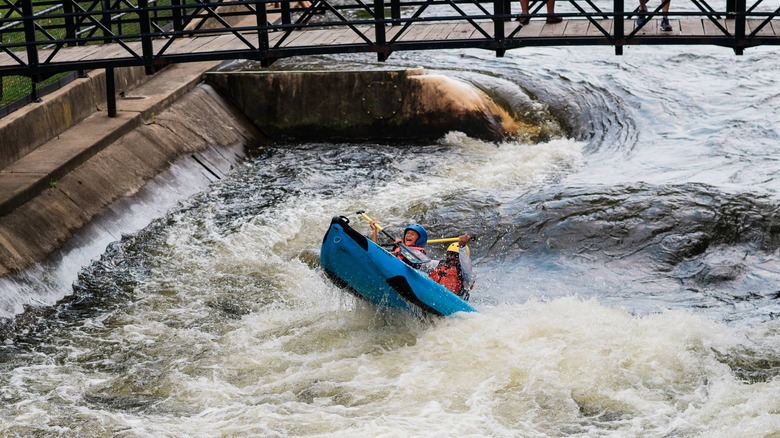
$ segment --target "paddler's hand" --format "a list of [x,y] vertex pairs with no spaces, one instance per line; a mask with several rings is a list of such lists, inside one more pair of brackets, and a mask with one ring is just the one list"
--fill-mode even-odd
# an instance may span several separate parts
[[371,240],[375,243],[377,243],[378,231],[377,222],[372,220],[369,224],[372,232],[371,236]]
[[471,238],[471,237],[468,233],[461,235],[458,239],[458,243],[460,247],[465,247],[469,242]]

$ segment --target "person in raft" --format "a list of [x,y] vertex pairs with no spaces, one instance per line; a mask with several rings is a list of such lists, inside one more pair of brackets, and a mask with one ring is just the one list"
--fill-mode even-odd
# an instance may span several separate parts
[[[423,264],[413,263],[407,259],[400,250],[398,243],[402,243],[413,251],[427,254],[425,247],[427,243],[427,233],[423,227],[417,224],[410,224],[404,230],[404,238],[396,241],[395,246],[391,252],[407,264],[428,274],[430,278],[465,300],[469,298],[469,291],[473,288],[475,280],[470,257],[470,250],[467,245],[471,238],[467,233],[458,237],[458,242],[454,242],[448,247],[445,259],[440,261],[434,260]],[[370,223],[372,232],[371,237],[373,242],[377,243],[378,231],[375,220]]]
[[[427,233],[423,227],[417,224],[409,224],[404,230],[403,239],[397,239],[391,252],[398,258],[416,269],[421,269],[422,265],[418,263],[414,263],[407,259],[401,251],[399,243],[403,244],[407,247],[414,253],[420,253],[427,256],[425,248],[427,241]],[[371,240],[377,244],[378,230],[376,221],[371,221],[370,226],[372,231]]]
[[[470,239],[469,234],[460,235],[457,242],[450,244],[447,250],[445,259],[437,262],[432,267],[429,273],[429,277],[466,301],[468,301],[470,295],[469,291],[473,289],[475,278],[470,257],[470,250],[467,245]],[[433,262],[426,265],[431,266]]]

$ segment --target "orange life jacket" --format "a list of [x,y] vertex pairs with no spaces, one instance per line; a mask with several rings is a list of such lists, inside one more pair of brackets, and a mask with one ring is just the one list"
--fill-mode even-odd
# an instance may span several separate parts
[[448,264],[444,261],[440,261],[436,267],[429,275],[429,277],[449,290],[459,296],[463,296],[464,290],[460,266],[460,263],[452,264]]

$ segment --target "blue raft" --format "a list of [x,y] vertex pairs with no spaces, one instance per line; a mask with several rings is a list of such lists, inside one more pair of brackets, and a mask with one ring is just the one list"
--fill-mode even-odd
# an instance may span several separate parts
[[334,217],[323,240],[320,252],[321,264],[329,278],[338,285],[346,288],[358,296],[379,306],[406,309],[439,316],[447,316],[457,312],[475,312],[476,310],[466,302],[421,272],[404,263],[392,254],[349,226],[349,220],[344,217]]

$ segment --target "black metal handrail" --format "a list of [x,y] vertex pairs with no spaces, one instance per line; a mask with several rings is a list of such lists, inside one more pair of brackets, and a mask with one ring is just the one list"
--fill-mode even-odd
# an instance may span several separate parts
[[[738,54],[748,47],[764,44],[780,44],[778,37],[761,35],[771,21],[780,15],[780,9],[761,11],[762,0],[747,5],[745,0],[718,0],[726,3],[720,9],[710,6],[706,0],[690,0],[688,8],[670,11],[669,18],[700,17],[716,29],[715,35],[645,35],[645,27],[625,27],[625,21],[635,17],[637,0],[630,0],[627,10],[625,0],[602,1],[600,8],[594,0],[558,0],[556,17],[586,19],[597,32],[584,36],[520,35],[521,26],[511,21],[520,17],[514,0],[327,0],[315,0],[310,7],[302,7],[294,0],[0,0],[0,76],[25,74],[37,81],[57,73],[82,69],[142,65],[151,71],[168,63],[237,58],[255,59],[270,63],[279,58],[311,54],[347,52],[376,52],[381,60],[394,51],[470,47],[494,50],[500,57],[507,49],[545,45],[613,45],[617,54],[622,53],[622,46],[633,44],[713,44],[733,48]],[[242,49],[203,51],[187,54],[173,52],[175,44],[194,37],[211,37],[228,33],[242,42]],[[474,30],[475,34],[467,39],[423,39],[409,37],[419,24],[458,22]],[[318,41],[292,46],[285,43],[298,31],[341,28],[353,34],[358,42],[324,44]],[[62,61],[61,52],[67,47],[106,43],[117,44],[123,49],[109,59]],[[531,15],[543,17],[544,0],[533,0]],[[662,4],[648,12],[650,19],[661,14]],[[232,24],[239,18],[251,20],[241,25]],[[748,28],[748,18],[757,21]]]
[[[228,31],[240,38],[243,32],[289,32],[314,27],[346,26],[355,31],[360,25],[389,26],[404,26],[393,38],[384,40],[384,44],[397,42],[407,29],[417,23],[455,21],[469,23],[487,39],[500,40],[502,36],[486,32],[476,21],[483,20],[499,23],[519,17],[517,13],[511,13],[512,2],[504,0],[486,1],[475,0],[375,1],[370,5],[358,0],[348,5],[319,0],[309,9],[292,7],[290,0],[237,0],[214,2],[191,0],[138,0],[137,4],[124,0],[61,1],[3,0],[0,6],[0,52],[17,59],[18,63],[34,66],[39,51],[77,45],[100,43],[117,43],[125,45],[132,41],[142,41],[148,52],[151,39],[188,37]],[[759,0],[747,8],[744,0],[735,1],[733,10],[717,10],[701,0],[692,0],[698,11],[671,11],[670,17],[702,16],[707,18],[728,38],[755,38],[760,31],[760,27],[743,36],[731,32],[717,20],[727,16],[735,18],[737,24],[750,17],[765,18],[761,27],[766,26],[780,11],[758,12]],[[577,12],[556,15],[585,18],[597,26],[604,19],[632,19],[635,9],[625,11],[624,0],[613,0],[613,11],[601,10],[590,0],[567,0]],[[226,20],[238,16],[256,15],[261,8],[267,14],[279,12],[283,19],[277,23],[257,23],[249,29],[231,26]],[[639,33],[640,28],[624,34],[603,28],[599,31],[613,44],[624,44]],[[201,26],[207,19],[213,19],[222,26],[218,29],[206,29]],[[311,21],[315,11],[327,11],[329,20]],[[227,6],[242,7],[239,11],[225,12],[218,10]],[[144,52],[139,58],[145,62],[156,54]],[[376,45],[380,38],[375,35],[364,40]],[[537,14],[544,2],[537,0],[533,12]],[[391,10],[390,17],[376,15],[378,11]],[[12,40],[7,37],[13,34],[24,35],[24,39]],[[24,62],[18,54],[22,50],[28,54]],[[742,41],[734,41],[733,47],[745,46]],[[649,13],[653,16],[660,13],[660,6]],[[196,22],[197,26],[187,30],[186,24]],[[444,6],[454,13],[440,12]],[[33,7],[44,8],[34,12]],[[126,47],[127,53],[135,53]],[[174,23],[166,29],[165,24]]]

